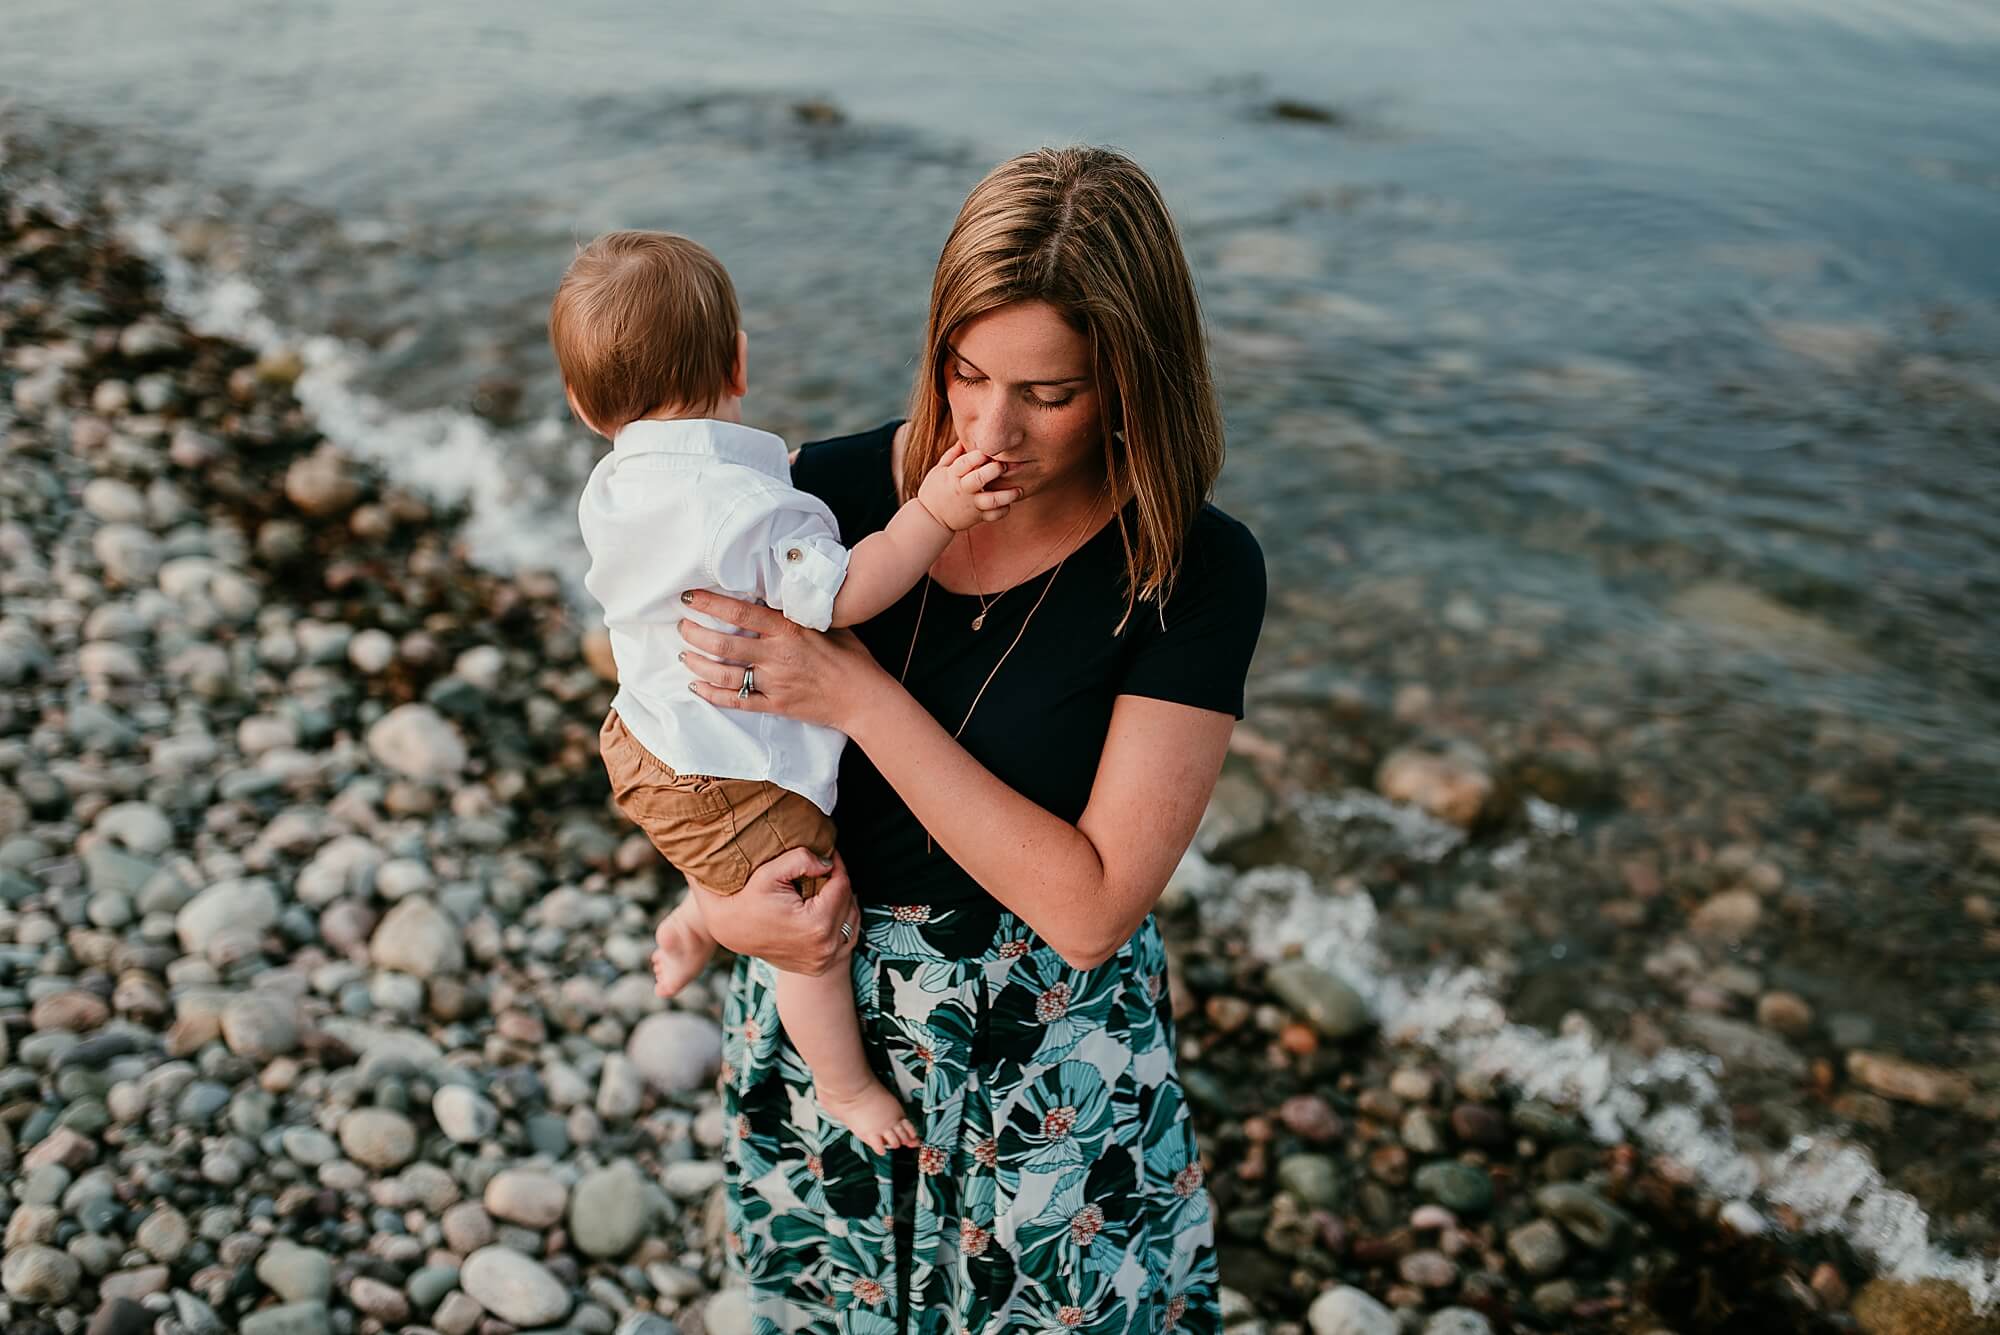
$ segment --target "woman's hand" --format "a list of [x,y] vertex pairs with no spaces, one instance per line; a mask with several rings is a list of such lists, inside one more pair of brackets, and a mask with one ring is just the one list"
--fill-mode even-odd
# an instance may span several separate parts
[[[888,680],[856,636],[846,629],[824,633],[800,627],[769,607],[698,589],[682,594],[682,602],[699,612],[754,633],[754,638],[715,631],[685,616],[679,623],[681,637],[697,652],[682,652],[681,659],[696,679],[690,689],[717,707],[775,714],[842,729],[878,682]],[[739,695],[746,666],[753,670],[753,693],[747,697]]]
[[817,896],[802,899],[792,882],[801,877],[826,874],[826,866],[809,849],[795,848],[756,867],[742,890],[731,896],[718,895],[690,881],[691,890],[700,895],[704,923],[717,942],[734,953],[759,957],[784,972],[818,975],[845,962],[860,932],[860,914],[840,855],[836,849],[831,872]]

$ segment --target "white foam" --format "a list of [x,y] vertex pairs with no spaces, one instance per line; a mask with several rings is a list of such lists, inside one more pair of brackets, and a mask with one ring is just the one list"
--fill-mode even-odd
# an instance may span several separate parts
[[124,220],[120,231],[130,245],[154,264],[163,277],[167,304],[200,333],[236,340],[261,353],[296,352],[304,369],[292,388],[322,434],[345,453],[380,465],[392,480],[444,502],[468,506],[468,517],[459,533],[470,558],[492,570],[549,569],[563,574],[574,591],[586,562],[574,518],[534,469],[520,466],[519,444],[555,445],[562,424],[547,420],[515,444],[473,414],[445,407],[412,413],[398,410],[356,387],[367,353],[361,346],[326,336],[303,336],[284,328],[268,314],[263,292],[241,275],[211,276],[182,256],[165,228],[142,215]]
[[[1230,918],[1257,955],[1277,959],[1288,944],[1301,944],[1307,959],[1342,978],[1369,1002],[1388,1041],[1428,1048],[1457,1069],[1477,1072],[1529,1096],[1574,1109],[1601,1143],[1633,1140],[1675,1175],[1725,1202],[1725,1219],[1744,1233],[1778,1227],[1759,1204],[1792,1209],[1809,1230],[1841,1233],[1885,1274],[1900,1279],[1940,1278],[1964,1287],[1981,1313],[2000,1304],[2000,1264],[1954,1257],[1931,1242],[1928,1216],[1910,1194],[1889,1187],[1865,1148],[1828,1136],[1799,1137],[1777,1155],[1746,1149],[1736,1142],[1719,1085],[1720,1060],[1703,1052],[1672,1047],[1644,1060],[1624,1047],[1603,1042],[1583,1017],[1572,1014],[1557,1035],[1509,1021],[1489,976],[1475,969],[1436,970],[1420,978],[1395,975],[1377,942],[1378,913],[1366,893],[1337,893],[1295,867],[1261,867],[1241,874],[1229,891],[1204,897],[1204,914]],[[1354,816],[1376,817],[1376,804],[1351,793],[1335,804],[1318,803],[1321,818],[1336,807]],[[1429,852],[1435,833],[1403,820]]]

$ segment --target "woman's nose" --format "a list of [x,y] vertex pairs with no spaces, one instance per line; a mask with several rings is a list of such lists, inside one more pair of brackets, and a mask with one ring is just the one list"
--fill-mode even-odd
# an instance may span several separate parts
[[997,405],[981,413],[974,425],[972,447],[989,455],[1003,454],[1021,439],[1019,418],[1006,407]]

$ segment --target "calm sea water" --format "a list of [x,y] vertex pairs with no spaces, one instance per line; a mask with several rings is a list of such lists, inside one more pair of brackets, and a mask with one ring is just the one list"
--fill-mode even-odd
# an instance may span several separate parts
[[[993,161],[1045,140],[1117,143],[1155,172],[1182,222],[1212,325],[1233,449],[1221,499],[1264,539],[1276,592],[1258,677],[1291,690],[1431,688],[1442,726],[1499,742],[1572,729],[1614,754],[1631,803],[1612,828],[1677,855],[1748,838],[1791,860],[1817,906],[1809,932],[1765,946],[1759,967],[1823,1005],[1861,1007],[1881,1042],[1925,1059],[2000,1071],[1992,961],[1959,906],[2000,879],[1967,822],[2000,809],[2000,9],[1979,0],[1762,0],[1292,4],[1111,3],[909,8],[878,3],[717,5],[348,0],[8,0],[0,82],[13,101],[92,126],[106,169],[145,178],[162,214],[213,218],[206,261],[253,279],[286,325],[354,341],[360,387],[404,411],[478,407],[498,423],[450,461],[514,507],[488,540],[541,554],[572,539],[567,495],[592,456],[560,414],[540,328],[548,292],[577,240],[611,226],[666,226],[708,240],[735,272],[753,341],[753,416],[797,439],[869,427],[899,411],[938,248],[965,191]],[[1579,896],[1569,953],[1628,983],[1650,932],[1604,943],[1591,898]]]

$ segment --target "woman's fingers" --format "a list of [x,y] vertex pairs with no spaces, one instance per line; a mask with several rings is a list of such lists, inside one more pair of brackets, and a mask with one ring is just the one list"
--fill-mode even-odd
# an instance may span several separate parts
[[754,689],[748,697],[741,695],[741,668],[737,672],[736,685],[716,686],[699,680],[688,683],[690,690],[704,700],[719,707],[747,712],[760,713],[774,712],[768,696]]
[[745,670],[745,665],[720,662],[701,654],[682,652],[677,656],[691,674],[699,680],[719,688],[740,686]]
[[[690,590],[682,593],[681,600],[684,604],[716,619],[760,635],[768,635],[782,630],[789,625],[782,614],[766,606],[706,590]],[[688,623],[683,619],[683,628]]]
[[762,865],[779,880],[789,884],[804,878],[828,876],[833,868],[808,848],[796,847],[787,850]]
[[689,645],[714,659],[741,664],[764,661],[769,647],[761,637],[738,636],[714,630],[684,616],[678,624],[680,635]]

